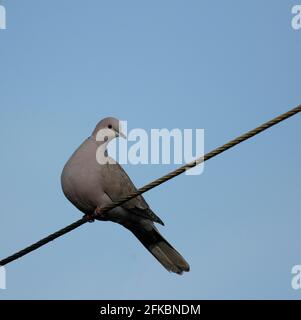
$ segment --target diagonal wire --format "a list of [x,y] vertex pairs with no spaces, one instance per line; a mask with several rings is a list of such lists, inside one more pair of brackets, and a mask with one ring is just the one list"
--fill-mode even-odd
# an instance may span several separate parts
[[[203,162],[204,162],[218,155],[231,148],[248,139],[287,119],[293,116],[301,111],[301,105],[300,105],[277,117],[242,135],[215,149],[201,157],[189,163],[184,165],[173,171],[153,181],[129,195],[101,209],[100,215],[102,214],[152,189],[168,181]],[[4,266],[11,262],[16,260],[67,233],[88,222],[92,218],[97,218],[97,214],[95,212],[93,215],[88,217],[86,216],[62,229],[55,232],[33,244],[7,257],[0,261],[0,266]]]

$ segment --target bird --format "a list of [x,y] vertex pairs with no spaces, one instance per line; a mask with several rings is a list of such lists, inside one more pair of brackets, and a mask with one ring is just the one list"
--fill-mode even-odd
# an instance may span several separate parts
[[61,176],[61,184],[63,192],[67,199],[90,220],[94,221],[93,217],[101,221],[110,221],[121,225],[133,233],[134,235],[143,245],[162,265],[167,270],[172,273],[181,274],[190,270],[190,266],[182,256],[160,233],[155,224],[156,223],[165,226],[163,222],[150,208],[143,196],[140,195],[109,211],[102,213],[100,209],[132,193],[137,191],[137,189],[123,168],[112,158],[108,154],[107,147],[110,142],[117,137],[126,138],[122,130],[122,126],[121,121],[113,117],[107,117],[100,121],[96,126],[92,133],[75,151],[64,166]]

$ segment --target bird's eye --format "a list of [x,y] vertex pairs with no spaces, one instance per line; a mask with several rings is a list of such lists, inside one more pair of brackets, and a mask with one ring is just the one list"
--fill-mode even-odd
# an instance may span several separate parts
[[110,123],[108,126],[109,129],[112,129],[112,125]]

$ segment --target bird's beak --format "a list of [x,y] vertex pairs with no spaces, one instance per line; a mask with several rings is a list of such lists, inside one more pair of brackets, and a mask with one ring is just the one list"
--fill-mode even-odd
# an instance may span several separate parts
[[121,132],[117,132],[116,130],[116,137],[120,137],[126,139],[126,135]]

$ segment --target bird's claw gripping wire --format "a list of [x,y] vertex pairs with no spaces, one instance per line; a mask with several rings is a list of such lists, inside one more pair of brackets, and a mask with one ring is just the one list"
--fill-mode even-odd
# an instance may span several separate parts
[[105,213],[104,213],[102,208],[101,207],[97,207],[94,211],[95,212],[91,213],[85,214],[83,218],[88,222],[91,223],[95,222],[95,219],[102,220],[106,220],[105,217],[106,219]]
[[84,217],[89,223],[93,223],[95,220],[94,214],[85,214]]
[[96,218],[101,220],[105,220],[106,216],[105,212],[103,212],[103,208],[99,207],[98,207],[94,210],[94,214],[93,216],[94,220]]

